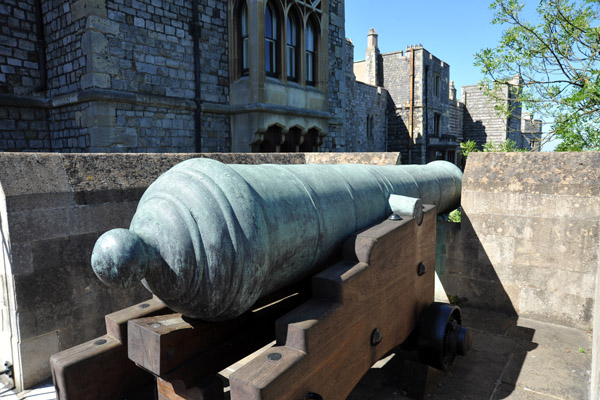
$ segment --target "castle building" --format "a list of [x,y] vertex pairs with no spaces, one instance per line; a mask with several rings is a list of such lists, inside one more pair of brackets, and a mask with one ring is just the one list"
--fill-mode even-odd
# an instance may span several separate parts
[[[458,162],[459,143],[474,136],[479,141],[495,138],[487,120],[478,114],[483,101],[476,92],[467,91],[467,101],[457,102],[448,65],[417,45],[402,52],[380,54],[375,31],[369,32],[366,60],[354,63],[352,43],[345,39],[344,0],[73,0],[4,0],[0,8],[0,151],[100,152],[300,152],[323,151],[402,151],[404,163],[422,163],[435,158]],[[520,136],[520,110],[505,132]],[[537,123],[528,123],[528,134],[534,139]]]
[[[343,68],[344,36],[343,0],[199,0],[194,2],[179,0],[26,0],[20,1],[6,0],[0,7],[1,38],[0,45],[0,149],[12,151],[109,152],[185,152],[316,151],[319,147],[337,151],[332,144],[339,133],[340,110],[344,94]],[[324,137],[328,138],[328,145],[322,146]]]
[[[387,95],[386,126],[386,149],[403,153],[403,163],[423,163],[440,159],[460,164],[460,143],[472,139],[481,147],[487,143],[499,144],[507,139],[514,141],[519,148],[539,151],[542,131],[541,120],[535,120],[528,114],[522,112],[521,105],[514,100],[514,95],[522,83],[517,76],[508,84],[500,86],[496,93],[510,113],[508,117],[498,115],[496,100],[490,99],[478,85],[462,87],[462,101],[457,100],[456,89],[450,78],[450,66],[427,51],[422,45],[410,46],[404,51],[381,54],[378,48],[378,36],[372,28],[369,33],[365,60],[353,62],[353,70],[356,83],[377,87],[379,92]],[[347,52],[352,52],[353,46],[349,40]],[[356,107],[347,114],[356,113]],[[360,104],[367,104],[362,98]]]

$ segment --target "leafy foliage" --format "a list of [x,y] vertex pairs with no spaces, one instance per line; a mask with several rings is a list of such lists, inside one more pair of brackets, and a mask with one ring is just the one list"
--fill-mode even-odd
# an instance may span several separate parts
[[515,142],[507,138],[506,140],[497,145],[492,142],[489,142],[484,145],[483,151],[486,152],[524,152],[527,150],[519,148]]
[[462,214],[460,209],[455,209],[448,214],[448,220],[451,222],[457,223],[461,223],[461,218]]
[[[484,49],[475,55],[477,65],[481,67],[485,77],[482,85],[489,94],[500,100],[508,95],[501,89],[519,73],[523,85],[509,94],[526,108],[546,121],[552,121],[547,140],[555,137],[563,140],[556,151],[600,150],[600,2],[596,0],[543,0],[536,2],[537,22],[533,23],[523,18],[525,4],[516,0],[494,0],[490,7],[495,13],[491,23],[507,27],[496,47]],[[506,104],[512,103],[497,101],[499,111],[509,114]]]
[[460,143],[461,153],[464,159],[467,159],[469,153],[478,151],[477,144],[474,140],[467,140],[469,141],[462,142]]
[[[484,144],[482,151],[485,152],[526,152],[527,150],[519,148],[515,142],[507,138],[506,140],[498,144],[491,142]],[[461,150],[462,156],[466,159],[471,152],[478,152],[480,151],[475,141],[471,140],[460,143]]]

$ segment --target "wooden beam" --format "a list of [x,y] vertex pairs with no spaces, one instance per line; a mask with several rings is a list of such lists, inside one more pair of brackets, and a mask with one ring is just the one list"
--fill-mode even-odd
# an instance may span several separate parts
[[[345,399],[369,368],[389,351],[403,342],[416,327],[421,310],[434,299],[436,213],[433,207],[427,206],[422,225],[418,226],[413,219],[398,221],[389,220],[357,234],[345,247],[347,259],[313,276],[313,296],[311,300],[292,311],[277,321],[277,344],[230,376],[231,400],[266,400],[305,399],[308,393],[315,393],[328,400]],[[419,264],[425,264],[425,274],[419,275]]]
[[126,318],[138,318],[163,312],[167,309],[161,301],[155,298],[147,301],[110,314],[105,317],[108,334],[53,355],[50,359],[53,380],[59,400],[108,400],[121,399],[126,397],[130,398],[145,385],[152,384],[154,377],[136,366],[127,356],[126,335]]
[[272,341],[275,336],[275,320],[306,301],[309,296],[303,284],[301,292],[289,294],[271,304],[265,305],[261,304],[256,308],[232,320],[214,323],[189,319],[178,314],[171,314],[128,321],[128,354],[130,359],[146,370],[169,381],[179,380],[189,385],[204,376],[216,373]]

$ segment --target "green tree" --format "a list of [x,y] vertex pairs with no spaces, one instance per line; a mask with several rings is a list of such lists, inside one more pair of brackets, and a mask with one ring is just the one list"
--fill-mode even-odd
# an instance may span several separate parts
[[476,65],[480,66],[485,76],[481,86],[492,96],[502,92],[495,89],[509,82],[518,73],[523,81],[522,88],[511,93],[524,107],[545,121],[552,121],[546,140],[559,137],[562,141],[556,151],[600,150],[600,2],[596,0],[539,0],[536,7],[537,17],[535,23],[523,18],[524,3],[517,0],[495,0],[490,7],[494,12],[493,24],[507,26],[496,48],[484,49],[475,55]]

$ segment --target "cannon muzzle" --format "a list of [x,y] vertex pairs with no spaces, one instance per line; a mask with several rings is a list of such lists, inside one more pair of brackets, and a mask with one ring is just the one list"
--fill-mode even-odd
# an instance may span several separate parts
[[394,213],[413,216],[419,224],[423,204],[435,204],[439,212],[447,212],[457,207],[460,199],[462,172],[454,165],[444,161],[436,161],[424,166],[316,165],[226,165],[213,160],[199,158],[182,162],[159,177],[143,194],[129,229],[117,229],[107,232],[98,239],[92,254],[92,267],[101,280],[110,286],[127,287],[139,280],[172,309],[188,316],[208,320],[221,320],[235,317],[247,310],[261,297],[311,274],[324,267],[323,262],[338,252],[346,238]]

